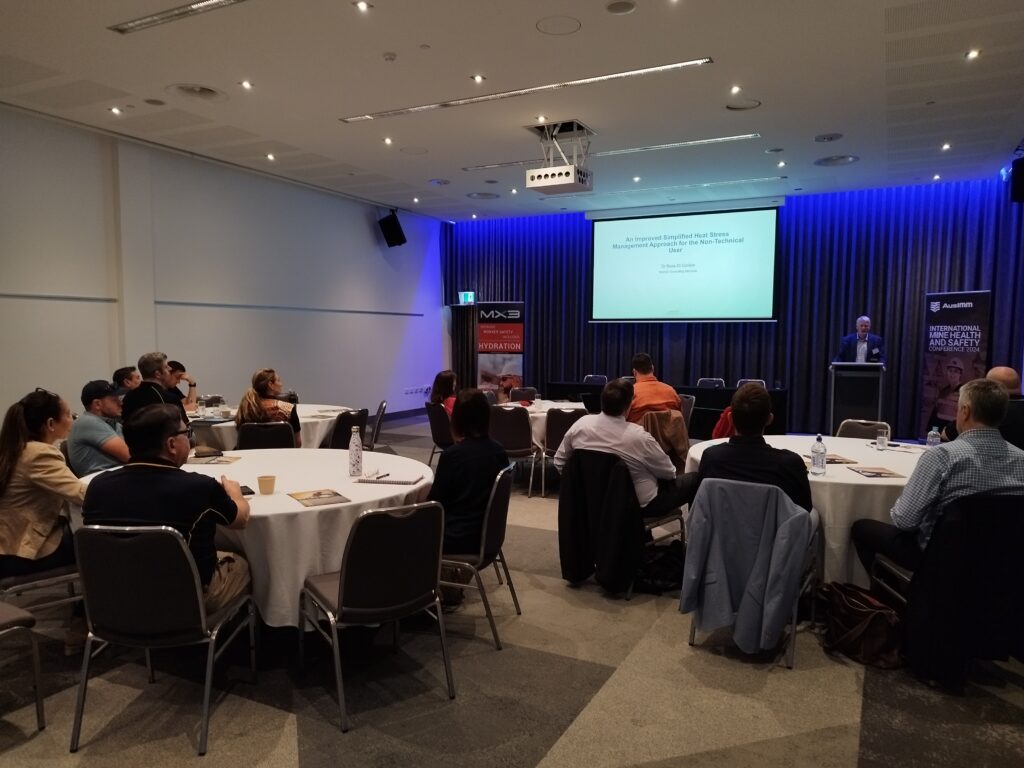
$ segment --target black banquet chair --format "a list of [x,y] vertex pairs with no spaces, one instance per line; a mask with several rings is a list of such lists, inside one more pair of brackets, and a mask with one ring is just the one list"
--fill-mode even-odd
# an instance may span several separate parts
[[566,433],[573,424],[588,413],[585,409],[561,409],[553,408],[548,411],[545,429],[545,444],[543,450],[538,452],[535,456],[534,463],[538,455],[541,460],[541,473],[542,497],[546,497],[546,474],[547,459],[554,457]]
[[35,617],[23,609],[5,602],[0,602],[0,639],[10,636],[19,635],[25,636],[29,643],[32,660],[33,683],[36,707],[37,729],[41,731],[46,727],[41,683],[40,662],[37,639],[32,630],[36,622]]
[[[200,756],[206,754],[213,664],[237,635],[247,627],[249,635],[249,659],[252,678],[256,679],[255,635],[256,625],[255,607],[250,594],[242,594],[211,616],[206,613],[201,582],[193,557],[182,535],[171,527],[84,526],[75,532],[75,547],[81,575],[88,626],[70,746],[71,753],[78,749],[87,688],[89,669],[94,643],[107,643],[144,649],[150,683],[154,682],[150,649],[202,645],[207,647],[202,713],[197,751]],[[238,615],[243,616],[223,641],[218,644],[222,630]]]
[[[442,563],[455,568],[469,570],[474,578],[489,622],[496,648],[501,651],[502,647],[480,572],[493,563],[501,563],[517,615],[522,613],[518,599],[502,548],[504,543],[512,485],[514,465],[510,465],[497,474],[483,518],[479,551],[469,553],[444,553]],[[456,588],[465,587],[462,583],[441,581],[443,585]]]
[[519,388],[514,388],[510,390],[509,397],[509,402],[520,402],[524,401],[533,402],[537,397],[537,392],[536,388],[530,387],[523,387]]
[[353,427],[357,427],[361,443],[364,443],[365,432],[368,419],[368,409],[345,411],[337,415],[327,447],[334,449],[348,449],[351,441]]
[[379,438],[387,407],[387,400],[382,400],[379,404],[372,429],[370,433],[370,437],[368,441],[364,442],[364,450],[373,451]]
[[[348,537],[339,570],[307,578],[300,594],[300,627],[306,619],[332,646],[341,731],[346,732],[350,726],[345,703],[338,629],[350,626],[375,625],[394,622],[395,643],[398,639],[398,622],[403,618],[426,610],[437,622],[450,700],[456,696],[438,591],[444,518],[443,506],[436,501],[398,507],[364,511],[358,516]],[[299,661],[302,668],[305,632],[299,632]],[[329,631],[319,624],[322,617],[328,621]]]
[[290,424],[285,422],[269,422],[267,423],[247,423],[240,426],[238,430],[238,439],[236,450],[295,448],[295,442],[294,433]]
[[425,403],[433,444],[427,465],[430,466],[436,453],[440,453],[450,446],[454,444],[454,438],[452,434],[450,419],[442,404]]
[[584,376],[582,383],[590,385],[603,385],[607,384],[608,379],[607,375],[599,374],[588,374]]
[[[534,444],[528,411],[523,406],[491,405],[490,422],[490,437],[504,448],[509,458],[515,461],[519,459],[533,459],[539,448]],[[533,471],[535,462],[531,462],[528,496],[532,496]]]
[[703,377],[698,379],[696,386],[700,388],[711,388],[720,389],[725,388],[725,383],[724,379],[715,377]]

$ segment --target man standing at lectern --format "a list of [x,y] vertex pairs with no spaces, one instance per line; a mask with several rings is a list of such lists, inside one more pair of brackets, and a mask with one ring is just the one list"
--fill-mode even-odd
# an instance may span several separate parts
[[839,352],[832,362],[861,363],[886,363],[883,337],[870,333],[871,319],[867,316],[861,316],[855,321],[856,333],[850,334],[842,338]]

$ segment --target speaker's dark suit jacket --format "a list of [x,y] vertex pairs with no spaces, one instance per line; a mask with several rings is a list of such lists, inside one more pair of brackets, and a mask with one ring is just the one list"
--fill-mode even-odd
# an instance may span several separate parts
[[[832,362],[842,362],[853,363],[857,362],[857,334],[853,333],[842,338],[839,352]],[[886,358],[883,338],[877,335],[868,333],[867,338],[867,351],[866,362],[886,364]]]

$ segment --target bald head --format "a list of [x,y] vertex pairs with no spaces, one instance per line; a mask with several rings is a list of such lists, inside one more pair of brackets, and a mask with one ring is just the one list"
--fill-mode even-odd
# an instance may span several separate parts
[[1020,376],[1013,368],[1005,366],[997,366],[988,371],[986,378],[996,381],[1003,385],[1011,396],[1017,396],[1021,395],[1021,380]]

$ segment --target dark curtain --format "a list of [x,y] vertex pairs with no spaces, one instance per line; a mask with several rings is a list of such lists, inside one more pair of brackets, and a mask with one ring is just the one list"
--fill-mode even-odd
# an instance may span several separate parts
[[[882,414],[900,437],[918,437],[916,419],[920,399],[925,297],[927,291],[991,290],[993,294],[992,363],[1020,367],[1024,336],[1024,206],[1009,203],[1007,185],[997,179],[789,198],[779,214],[780,303],[777,323],[647,324],[589,324],[587,298],[590,277],[591,223],[578,214],[461,223],[453,226],[442,253],[446,303],[454,303],[460,290],[476,290],[478,301],[523,301],[526,314],[525,382],[543,391],[547,381],[579,381],[586,373],[628,374],[632,353],[643,350],[652,355],[660,378],[676,385],[694,383],[699,376],[721,376],[731,383],[748,376],[790,389],[790,431],[815,432],[826,428],[828,365],[843,334],[852,332],[856,316],[867,313],[886,342],[889,361]],[[472,350],[471,324],[453,321],[453,350]]]

